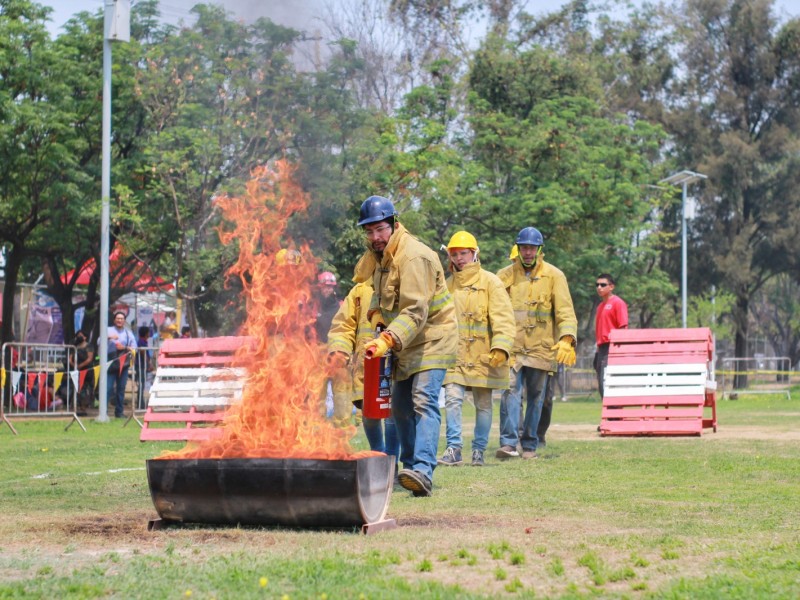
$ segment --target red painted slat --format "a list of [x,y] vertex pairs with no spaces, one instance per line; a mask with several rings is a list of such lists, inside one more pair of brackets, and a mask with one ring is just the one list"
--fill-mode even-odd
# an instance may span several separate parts
[[701,426],[701,421],[697,420],[678,420],[676,421],[606,421],[601,424],[601,435],[701,435],[702,431]]
[[198,356],[176,355],[168,356],[159,356],[158,362],[159,366],[205,367],[225,366],[230,365],[233,359],[233,355],[202,355]]
[[609,355],[609,365],[627,365],[650,364],[665,364],[696,363],[701,363],[705,364],[708,360],[705,353],[699,354],[675,353],[677,354],[654,354],[615,356]]
[[620,408],[619,409],[609,408],[603,408],[601,414],[601,418],[606,419],[702,419],[703,415],[703,406],[697,407],[668,408],[658,407]]
[[210,439],[216,439],[222,436],[223,428],[173,428],[150,428],[141,430],[140,441],[202,441]]
[[698,341],[709,342],[713,339],[709,328],[663,328],[661,329],[617,329],[610,332],[609,339],[611,343],[618,342],[630,342],[658,340],[671,342],[674,341]]
[[222,337],[204,338],[174,338],[164,340],[160,348],[160,352],[165,353],[198,353],[200,354],[210,352],[234,352],[240,347],[247,342],[252,342],[252,338],[244,336],[220,336]]
[[215,411],[211,412],[146,412],[142,421],[148,423],[157,422],[161,423],[166,422],[189,422],[194,423],[217,422],[224,420],[225,412],[221,411]]
[[602,407],[625,406],[659,405],[662,406],[703,406],[704,400],[703,395],[677,395],[673,396],[639,396],[621,397],[605,396]]

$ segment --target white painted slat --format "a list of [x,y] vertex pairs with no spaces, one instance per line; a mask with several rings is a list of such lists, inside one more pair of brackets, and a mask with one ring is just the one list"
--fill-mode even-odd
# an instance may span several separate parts
[[203,408],[226,407],[240,399],[245,384],[246,370],[240,368],[216,367],[159,367],[150,390],[148,406],[156,408],[166,408],[187,409],[193,407]]
[[605,372],[611,374],[664,373],[662,374],[683,373],[700,373],[707,374],[708,370],[706,364],[696,363],[687,363],[683,364],[652,364],[630,365],[608,365]]
[[155,381],[151,387],[151,392],[174,391],[213,390],[242,390],[244,382],[239,380],[231,380],[229,381],[203,381],[199,382],[181,381]]
[[214,376],[225,376],[232,375],[238,378],[246,377],[246,369],[241,368],[223,367],[200,367],[196,368],[168,367],[158,367],[156,373],[156,378],[169,377],[203,377],[208,378]]
[[705,375],[699,374],[690,376],[684,375],[652,375],[643,375],[615,376],[611,375],[605,379],[605,387],[647,386],[697,385],[705,385],[706,379]]
[[175,408],[208,407],[226,407],[238,401],[238,397],[218,396],[194,397],[163,397],[151,395],[148,402],[148,407],[159,408]]

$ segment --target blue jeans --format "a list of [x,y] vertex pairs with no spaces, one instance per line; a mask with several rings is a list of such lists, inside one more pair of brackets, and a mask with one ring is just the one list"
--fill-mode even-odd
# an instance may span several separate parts
[[[397,429],[393,418],[381,419],[373,419],[364,417],[363,422],[364,430],[371,450],[381,452],[395,457],[396,461],[399,456],[399,441],[397,433]],[[381,421],[385,421],[384,425]]]
[[[511,388],[503,392],[500,408],[500,446],[510,446],[516,449],[519,441],[524,451],[536,451],[538,444],[537,432],[543,404],[547,391],[549,375],[547,371],[524,366],[517,370],[511,370]],[[521,437],[519,430],[519,421],[521,409],[521,394],[523,385],[527,388],[525,412]]]
[[417,373],[402,381],[395,382],[392,391],[392,410],[401,445],[400,458],[404,468],[418,471],[431,479],[437,463],[438,444],[441,422],[441,415],[438,404],[439,393],[446,371],[445,369],[433,369]]
[[108,369],[107,374],[107,401],[109,405],[113,402],[115,407],[115,417],[122,417],[124,414],[124,401],[125,393],[128,377],[129,366],[126,364],[120,373],[119,362],[115,360]]
[[[456,383],[445,384],[446,439],[448,447],[463,448],[462,434],[462,410],[466,387]],[[476,410],[476,420],[472,445],[472,450],[478,450],[485,451],[488,444],[488,438],[492,423],[492,390],[488,388],[480,388],[472,387],[473,400]]]

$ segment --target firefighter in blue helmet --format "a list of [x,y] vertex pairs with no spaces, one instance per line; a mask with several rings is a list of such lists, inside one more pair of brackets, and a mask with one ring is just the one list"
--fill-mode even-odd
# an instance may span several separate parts
[[[525,227],[518,233],[515,243],[518,252],[511,265],[500,270],[497,274],[511,298],[516,324],[516,336],[512,352],[511,388],[502,394],[500,412],[500,447],[496,454],[497,458],[505,459],[520,456],[516,446],[521,445],[522,458],[537,458],[538,439],[537,431],[550,375],[555,372],[559,362],[571,367],[575,362],[575,350],[577,331],[577,322],[566,278],[561,271],[544,260],[544,240],[540,231],[533,227]],[[527,389],[522,434],[519,425],[523,385]]]
[[400,456],[403,467],[398,476],[399,484],[417,496],[432,496],[432,476],[437,463],[438,443],[441,419],[438,403],[439,393],[447,369],[454,365],[458,346],[457,321],[453,301],[446,285],[444,272],[437,254],[411,235],[398,220],[394,205],[389,199],[379,196],[371,196],[362,203],[357,224],[363,228],[368,248],[356,267],[356,279],[366,276],[371,277],[374,291],[368,314],[373,329],[383,328],[382,333],[366,344],[365,355],[379,357],[391,348],[395,355],[392,394],[392,411],[401,445]]

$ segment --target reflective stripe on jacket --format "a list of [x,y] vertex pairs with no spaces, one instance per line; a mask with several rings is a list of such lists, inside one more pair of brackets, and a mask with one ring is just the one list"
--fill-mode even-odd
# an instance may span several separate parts
[[458,346],[457,325],[454,304],[445,282],[444,272],[437,254],[410,234],[400,223],[394,231],[383,253],[381,262],[373,272],[373,285],[374,293],[370,308],[380,310],[389,331],[400,343],[395,351],[394,380],[401,381],[418,372],[434,369],[446,369],[454,365]]
[[454,298],[458,323],[459,346],[456,365],[447,371],[444,383],[456,383],[466,386],[506,390],[509,386],[509,368],[507,364],[497,367],[490,367],[488,363],[489,352],[493,349],[503,350],[511,358],[516,329],[513,308],[508,294],[498,276],[481,268],[480,263],[476,262],[468,265],[447,279],[447,284]]
[[512,264],[500,270],[497,274],[510,296],[516,320],[516,336],[513,349],[516,369],[525,366],[552,371],[556,370],[555,352],[551,349],[557,340],[566,335],[573,336],[577,343],[577,322],[566,278],[560,270],[546,262],[540,257],[537,265],[530,274],[526,274],[519,257]]
[[[332,323],[328,336],[328,352],[341,352],[350,357],[349,371],[352,381],[352,400],[363,400],[364,358],[364,348],[367,342],[376,337],[367,315],[373,292],[371,282],[363,282],[355,285],[348,294],[333,318]],[[333,382],[336,387],[338,382]]]

